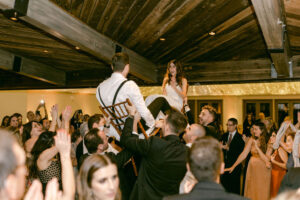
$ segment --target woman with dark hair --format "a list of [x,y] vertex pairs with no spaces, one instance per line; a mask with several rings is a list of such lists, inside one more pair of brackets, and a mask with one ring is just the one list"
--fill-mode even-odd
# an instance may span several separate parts
[[253,126],[254,121],[252,117],[252,113],[248,113],[246,118],[243,123],[243,135],[245,135],[247,137],[251,137],[251,131],[250,131],[252,124]]
[[267,146],[265,137],[266,133],[266,128],[263,122],[256,122],[253,126],[253,131],[254,135],[249,139],[243,151],[233,165],[233,166],[224,170],[227,171],[232,172],[236,166],[246,159],[247,155],[251,152],[251,156],[250,160],[248,164],[247,172],[246,176],[244,196],[253,200],[269,200],[270,198],[271,167],[271,164],[268,157],[266,155]]
[[1,124],[1,128],[4,128],[9,126],[9,119],[10,117],[6,115],[5,117],[4,115],[4,117]]
[[[278,149],[277,148],[271,156],[272,169],[271,176],[271,198],[272,198],[276,197],[280,187],[280,185],[286,173],[287,168],[288,154],[291,153],[293,146],[293,141],[295,136],[295,132],[287,132],[286,130],[286,135],[285,140],[280,141],[280,145]],[[274,144],[276,140],[276,135],[274,131],[270,139],[268,146],[272,146],[267,148],[269,149],[267,150],[272,149],[273,151],[273,144]]]
[[30,153],[33,147],[39,136],[42,132],[42,125],[36,121],[32,121],[30,122],[29,122],[23,126],[22,142],[27,153]]
[[82,120],[83,114],[81,109],[77,110],[74,112],[72,119],[71,117],[71,122],[70,122],[73,127],[74,127],[75,131],[79,129],[81,124],[82,124]]
[[163,81],[162,87],[163,91],[163,95],[165,95],[169,103],[172,107],[174,107],[180,111],[182,110],[184,101],[187,97],[187,93],[188,85],[187,80],[184,76],[182,69],[181,63],[178,61],[174,59],[169,62],[167,66],[167,70]]
[[116,164],[112,163],[112,162],[107,156],[98,154],[93,154],[85,159],[80,169],[78,183],[78,188],[79,200],[120,200],[121,196],[119,188],[119,183],[118,172]]
[[[45,191],[47,183],[54,178],[57,178],[60,188],[62,188],[62,176],[72,177],[73,175],[72,165],[70,155],[71,146],[71,142],[70,135],[63,130],[59,130],[57,134],[53,132],[44,132],[40,135],[33,148],[31,153],[32,157],[31,162],[29,166],[29,178],[33,179],[35,178],[39,178],[43,186],[43,192]],[[69,185],[66,187],[64,187],[64,192],[69,194],[73,194],[75,190],[75,185]],[[67,168],[68,170],[63,169]]]

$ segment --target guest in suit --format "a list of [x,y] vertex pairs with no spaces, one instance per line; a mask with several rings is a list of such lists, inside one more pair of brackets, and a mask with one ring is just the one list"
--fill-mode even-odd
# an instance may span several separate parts
[[[227,123],[227,133],[223,134],[221,139],[224,158],[225,166],[225,168],[231,167],[235,162],[242,151],[243,151],[245,144],[241,134],[237,132],[237,127],[238,123],[237,119],[233,118],[230,118]],[[221,182],[224,187],[228,192],[233,193],[240,194],[240,179],[242,170],[242,166],[240,163],[234,170],[231,174],[227,172],[224,173],[221,177]]]
[[[201,125],[197,124],[193,124],[187,127],[183,136],[183,138],[185,142],[187,147],[191,148],[192,145],[197,138],[204,137],[206,133],[205,132],[205,128]],[[179,192],[181,194],[189,192],[185,190],[185,188],[187,185],[196,183],[197,181],[193,175],[190,171],[187,171],[185,176],[181,182]]]
[[161,126],[163,134],[162,138],[153,136],[148,139],[139,139],[137,135],[132,134],[134,122],[134,117],[138,119],[139,115],[134,106],[126,106],[130,116],[126,119],[124,128],[122,133],[120,142],[125,148],[142,157],[139,173],[137,180],[130,197],[131,200],[156,200],[161,199],[165,196],[179,193],[179,185],[186,172],[186,165],[187,147],[180,142],[179,133],[183,132],[187,125],[187,119],[181,112],[173,109],[167,114]]
[[284,192],[288,190],[294,190],[300,188],[300,168],[291,168],[286,174],[283,179],[280,186],[278,194]]
[[132,155],[133,154],[129,151],[125,149],[121,151],[121,152],[117,154],[113,153],[113,151],[109,150],[111,147],[108,142],[106,136],[103,131],[101,131],[97,128],[93,128],[85,135],[84,139],[84,143],[88,151],[89,152],[83,155],[82,155],[78,163],[79,166],[81,166],[85,159],[94,154],[106,155],[107,156],[115,163],[118,169],[118,171],[120,182],[120,186],[122,197],[123,200],[129,199],[129,196],[133,186],[135,177],[134,176],[133,169],[124,168],[125,163],[129,160]]
[[189,153],[188,158],[188,164],[189,168],[196,178],[198,182],[193,188],[190,193],[186,194],[178,195],[173,196],[164,198],[164,200],[197,200],[206,199],[215,200],[220,199],[227,200],[242,200],[247,199],[235,194],[231,194],[226,192],[223,187],[219,184],[220,174],[224,169],[224,165],[223,160],[222,151],[219,144],[217,140],[209,136],[206,136],[201,138],[197,138],[192,147]]

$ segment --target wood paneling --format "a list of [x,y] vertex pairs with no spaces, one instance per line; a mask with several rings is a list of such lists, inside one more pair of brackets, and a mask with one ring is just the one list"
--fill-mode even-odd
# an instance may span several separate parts
[[17,57],[13,54],[2,50],[0,50],[0,68],[7,70],[14,71],[20,74],[36,79],[46,82],[48,82],[57,85],[65,85],[66,78],[65,77],[65,73],[52,67],[33,61],[29,59],[20,57],[15,58]]
[[[79,46],[83,50],[109,63],[113,55],[114,55],[116,43],[109,38],[96,32],[96,31],[86,25],[59,8],[51,2],[44,0],[30,0],[28,7],[27,15],[21,18],[27,22],[42,29],[47,32],[75,46]],[[144,72],[151,71],[155,70],[155,65],[141,56],[135,53],[135,57],[130,58],[132,61],[136,60],[140,62],[141,60],[143,65],[135,65],[131,68],[131,72],[137,76],[148,81],[152,82],[156,82],[156,74],[148,74]],[[142,67],[147,70],[142,70],[141,67]],[[129,48],[128,51],[133,52]]]
[[[97,86],[110,72],[110,60],[115,51],[115,44],[121,45],[123,51],[129,53],[132,73],[130,77],[142,85],[161,84],[162,76],[165,72],[166,63],[174,58],[182,61],[191,84],[200,82],[209,83],[248,81],[259,81],[259,77],[264,81],[275,81],[270,76],[270,61],[274,62],[279,75],[287,75],[287,64],[291,56],[300,55],[300,7],[299,0],[267,0],[263,1],[251,0],[127,0],[30,0],[28,15],[22,18],[27,21],[12,22],[9,18],[9,13],[5,11],[0,12],[0,47],[12,53],[46,65],[56,70],[60,70],[67,74],[66,87],[88,87]],[[283,44],[276,18],[284,19],[285,15],[287,26],[287,46],[283,52],[279,54],[270,53],[268,49],[283,47],[278,44]],[[0,9],[13,8],[14,0],[0,0]],[[300,72],[297,61],[292,61],[297,64],[293,67],[294,77],[298,77]],[[214,36],[207,35],[211,31],[216,32]],[[269,63],[260,64],[256,61],[264,61]],[[80,51],[76,50],[74,46],[80,46]],[[284,2],[284,7],[277,6]],[[166,38],[160,42],[159,38]],[[155,78],[158,73],[159,79]]]
[[[257,0],[251,0],[253,4],[255,11],[257,17],[268,48],[270,51],[271,57],[275,67],[278,76],[289,76],[289,63],[291,55],[290,56],[289,41],[284,31],[283,24],[285,24],[285,17],[283,14],[284,6],[280,0],[263,0],[265,1]],[[282,52],[274,52],[273,50],[279,51],[281,48]]]

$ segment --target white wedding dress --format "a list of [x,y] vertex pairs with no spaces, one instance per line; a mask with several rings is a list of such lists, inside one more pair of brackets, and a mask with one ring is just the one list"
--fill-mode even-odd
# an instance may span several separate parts
[[[152,103],[155,99],[159,97],[163,97],[167,99],[168,103],[173,107],[180,111],[182,110],[183,106],[183,98],[174,90],[172,86],[167,83],[165,87],[166,93],[166,95],[159,95],[157,94],[148,96],[145,100],[145,102],[147,106]],[[182,92],[182,88],[178,85],[177,84],[177,89]]]

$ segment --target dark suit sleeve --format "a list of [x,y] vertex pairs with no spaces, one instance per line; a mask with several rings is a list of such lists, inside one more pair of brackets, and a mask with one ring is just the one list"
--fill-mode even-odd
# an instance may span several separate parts
[[132,154],[129,150],[125,149],[123,150],[117,154],[117,155],[111,152],[105,154],[108,156],[116,163],[118,168],[122,168],[127,161],[131,158]]
[[140,139],[135,135],[132,134],[133,128],[133,119],[129,117],[128,117],[125,122],[120,141],[122,146],[123,146],[127,149],[135,153],[142,155],[147,155],[150,149],[151,145],[152,137],[151,137],[148,139]]
[[195,123],[194,121],[194,117],[193,117],[191,112],[190,109],[187,113],[186,111],[186,115],[188,119],[189,124],[191,125]]

